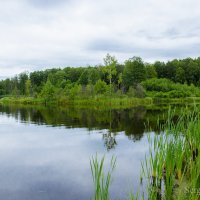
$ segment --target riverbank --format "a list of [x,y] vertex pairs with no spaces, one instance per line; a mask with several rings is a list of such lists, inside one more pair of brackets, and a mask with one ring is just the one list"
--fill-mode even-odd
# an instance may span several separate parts
[[69,106],[84,107],[82,108],[89,107],[97,107],[118,108],[128,108],[140,106],[148,106],[164,104],[199,104],[200,102],[200,97],[176,98],[153,98],[149,97],[143,98],[137,98],[125,97],[121,98],[115,97],[111,98],[105,97],[100,97],[77,99],[73,99],[62,98],[50,101],[47,102],[46,100],[42,98],[24,97],[5,97],[1,99],[0,98],[0,103],[3,104],[12,104],[25,105],[29,105],[60,106]]
[[23,97],[5,97],[1,99],[0,98],[0,103],[3,104],[9,104],[28,105],[37,105],[56,106],[67,106],[86,107],[98,107],[117,108],[127,108],[140,106],[145,105],[152,105],[153,103],[153,99],[151,98],[141,98],[143,99],[135,98],[108,98],[98,97],[82,99],[77,99],[71,100],[66,98],[62,98],[51,101],[44,101],[46,100],[41,98]]

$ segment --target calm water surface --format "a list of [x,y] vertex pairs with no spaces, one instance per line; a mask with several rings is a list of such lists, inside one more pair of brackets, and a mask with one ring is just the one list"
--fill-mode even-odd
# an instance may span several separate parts
[[160,132],[156,128],[157,118],[164,119],[167,109],[147,109],[140,107],[132,109],[122,110],[77,109],[73,108],[67,109],[59,109],[39,107],[22,107],[0,106],[0,199],[5,200],[89,200],[93,193],[93,187],[90,166],[90,160],[97,152],[100,157],[106,155],[105,167],[108,168],[110,159],[114,154],[117,158],[117,165],[113,175],[113,183],[111,186],[111,193],[112,199],[125,199],[127,195],[130,191],[136,192],[139,186],[140,164],[148,150],[147,131],[144,124],[149,123],[155,133]]

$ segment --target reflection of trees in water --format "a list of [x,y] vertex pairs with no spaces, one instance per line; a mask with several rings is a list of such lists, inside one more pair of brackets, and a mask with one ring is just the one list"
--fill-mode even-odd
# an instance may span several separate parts
[[103,136],[104,144],[108,151],[111,149],[115,148],[115,147],[117,144],[114,133],[110,132],[106,133],[104,133]]
[[135,142],[139,140],[143,137],[143,134],[133,134],[135,135],[131,134],[133,135],[128,135],[128,138],[133,141]]
[[114,135],[119,132],[124,131],[126,136],[130,139],[134,141],[139,140],[142,138],[145,131],[145,124],[149,118],[152,131],[155,131],[155,126],[157,123],[158,116],[162,116],[165,111],[159,111],[157,112],[140,107],[129,109],[119,110],[104,110],[99,108],[93,109],[78,109],[73,107],[69,108],[52,107],[36,106],[38,107],[24,106],[0,106],[0,111],[8,114],[24,122],[31,122],[39,125],[41,124],[45,124],[53,126],[63,126],[75,128],[78,127],[86,127],[89,129],[107,129],[109,133],[104,136],[105,145],[109,148],[116,146],[116,141]]
[[[125,130],[125,134],[134,140],[135,140],[139,139],[143,137],[143,133],[145,132],[145,123],[146,109],[145,109],[142,107],[138,107],[130,110],[128,110],[126,120]],[[137,137],[134,139],[133,139],[136,135]]]

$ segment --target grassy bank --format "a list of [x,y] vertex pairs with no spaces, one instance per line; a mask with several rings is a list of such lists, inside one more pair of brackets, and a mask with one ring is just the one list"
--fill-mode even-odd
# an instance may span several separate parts
[[46,100],[41,98],[23,97],[17,97],[19,98],[13,97],[5,97],[1,99],[0,98],[0,103],[5,104],[9,104],[28,105],[48,105],[53,106],[51,105],[58,106],[74,106],[83,108],[86,107],[98,107],[117,108],[127,108],[145,105],[150,105],[154,104],[152,98],[141,98],[143,99],[137,98],[114,98],[102,97],[98,97],[83,99],[77,99],[71,100],[66,98],[62,98],[47,102]]
[[197,104],[199,104],[200,102],[200,97],[193,97],[177,98],[158,98],[154,97],[153,100],[154,104],[194,104],[192,103]]
[[150,106],[158,104],[158,105],[163,104],[198,104],[200,103],[200,99],[199,97],[177,98],[152,98],[148,97],[144,98],[122,97],[123,98],[115,97],[110,97],[112,98],[101,96],[96,96],[92,98],[82,98],[70,99],[63,97],[48,101],[43,98],[23,97],[5,97],[0,99],[0,103],[3,104],[8,104],[29,105],[35,105],[66,106],[74,106],[83,108],[92,107],[97,107],[118,108],[129,108],[139,106]]

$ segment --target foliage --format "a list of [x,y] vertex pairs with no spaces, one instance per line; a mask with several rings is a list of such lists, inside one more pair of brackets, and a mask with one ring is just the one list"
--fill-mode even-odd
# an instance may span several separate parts
[[142,62],[144,61],[139,57],[134,57],[121,64],[117,63],[117,59],[113,56],[107,54],[104,60],[104,65],[93,66],[72,68],[73,67],[66,67],[62,69],[58,68],[49,69],[42,71],[29,72],[24,72],[12,78],[8,78],[4,80],[0,80],[0,96],[2,97],[11,95],[17,97],[35,97],[33,98],[45,97],[46,101],[51,101],[61,99],[70,100],[94,98],[99,95],[103,95],[106,97],[109,95],[113,97],[137,97],[142,98],[146,96],[160,98],[173,98],[196,97],[200,96],[199,88],[200,86],[200,58],[194,59],[188,58],[181,60],[175,59],[166,63],[157,61],[151,64]]
[[107,85],[104,81],[100,80],[98,80],[95,85],[94,88],[96,94],[105,94],[106,93],[108,89]]
[[149,79],[153,78],[157,78],[157,73],[154,65],[150,64],[146,64],[145,68],[146,78]]
[[200,89],[196,87],[193,85],[188,86],[187,84],[183,84],[177,83],[172,82],[171,80],[162,78],[163,79],[159,79],[153,78],[155,79],[149,79],[143,82],[142,83],[147,92],[147,95],[150,96],[166,98],[171,98],[190,97],[199,97],[200,95]]
[[19,74],[19,86],[20,94],[25,95],[26,91],[26,82],[28,79],[28,75],[26,72],[24,73]]
[[123,76],[123,81],[126,87],[129,88],[130,86],[134,86],[139,83],[145,79],[145,67],[143,62],[141,58],[137,57],[133,57],[125,62],[125,66]]
[[45,100],[45,103],[47,103],[53,100],[55,98],[54,94],[55,96],[55,89],[51,82],[49,81],[51,80],[48,80],[42,89],[41,94],[41,98],[42,96]]
[[75,97],[79,95],[81,91],[81,85],[75,84],[71,89],[69,94],[69,98],[71,99],[75,99]]
[[25,86],[25,92],[26,96],[30,96],[31,94],[31,82],[29,78],[27,81],[26,79]]
[[112,81],[113,75],[116,75],[117,74],[116,67],[117,61],[115,57],[108,54],[107,54],[105,58],[104,57],[104,61],[105,67],[103,68],[103,72],[107,74],[107,78],[109,81],[110,91],[110,95],[112,91]]

